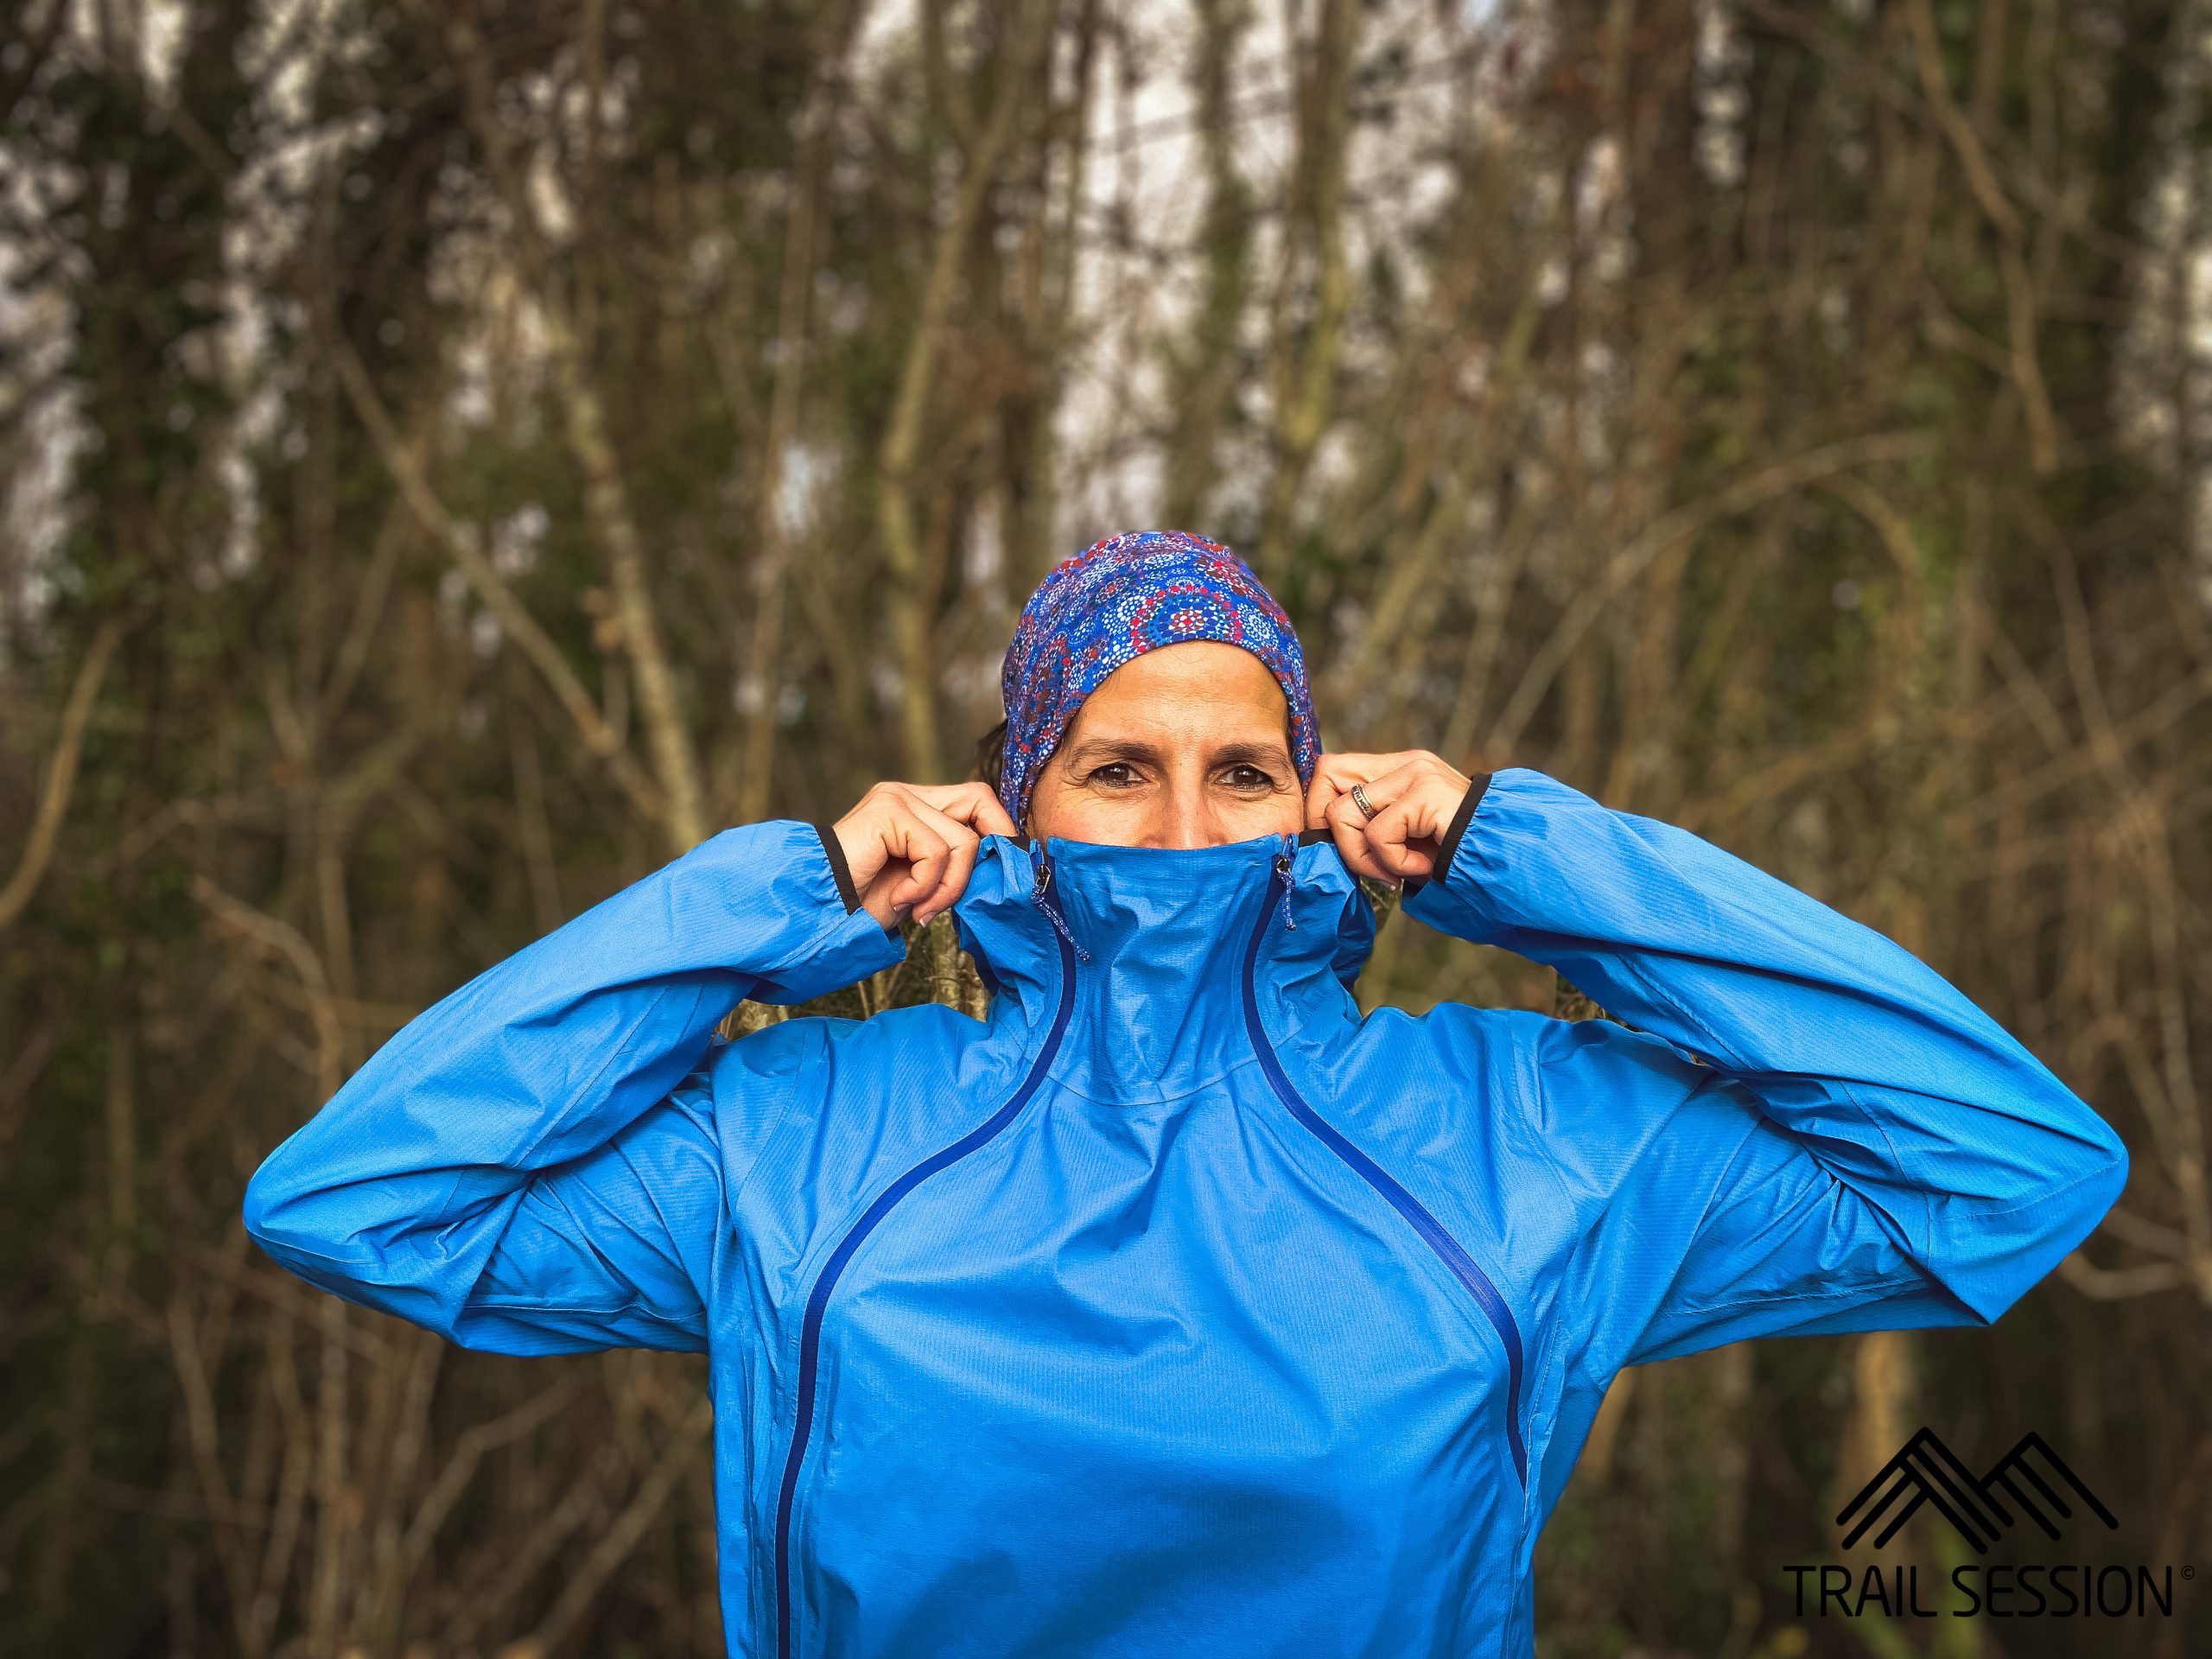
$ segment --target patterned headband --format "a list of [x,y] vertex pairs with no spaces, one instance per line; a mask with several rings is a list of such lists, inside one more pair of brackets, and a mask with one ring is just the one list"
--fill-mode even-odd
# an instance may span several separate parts
[[1301,783],[1310,783],[1320,747],[1302,651],[1287,616],[1239,556],[1219,544],[1182,532],[1143,531],[1110,537],[1053,569],[1025,605],[1002,670],[1001,683],[1007,722],[1000,795],[1011,817],[1022,823],[1036,779],[1083,702],[1115,669],[1152,649],[1198,639],[1237,645],[1259,658],[1274,673],[1289,705],[1291,751]]

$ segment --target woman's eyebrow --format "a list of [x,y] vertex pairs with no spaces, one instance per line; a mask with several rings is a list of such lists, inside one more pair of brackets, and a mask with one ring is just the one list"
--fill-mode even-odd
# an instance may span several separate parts
[[[1065,759],[1059,760],[1071,772],[1104,764],[1128,762],[1162,768],[1167,766],[1166,753],[1158,744],[1143,738],[1090,737],[1062,752]],[[1289,751],[1286,744],[1246,740],[1227,743],[1208,752],[1207,765],[1211,767],[1243,765],[1280,768],[1289,765]]]
[[1112,761],[1129,761],[1156,766],[1164,765],[1164,754],[1155,745],[1141,739],[1093,738],[1084,741],[1067,752],[1065,764],[1071,771]]
[[1214,766],[1245,765],[1281,766],[1288,764],[1289,757],[1287,747],[1279,744],[1245,741],[1224,745],[1213,752],[1211,760]]

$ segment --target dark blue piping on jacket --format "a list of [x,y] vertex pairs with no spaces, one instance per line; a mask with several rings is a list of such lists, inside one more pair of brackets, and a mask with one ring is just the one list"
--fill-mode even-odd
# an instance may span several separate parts
[[[1512,1313],[1488,1275],[1412,1194],[1306,1103],[1283,1070],[1261,1020],[1255,988],[1256,957],[1274,905],[1262,903],[1248,947],[1242,979],[1244,1011],[1249,1036],[1264,1075],[1292,1115],[1386,1199],[1410,1224],[1439,1258],[1468,1289],[1495,1328],[1506,1351],[1508,1367],[1507,1431],[1513,1465],[1524,1491],[1527,1481],[1527,1459],[1518,1418],[1523,1370],[1523,1345]],[[1279,854],[1274,861],[1274,879],[1287,899],[1290,883],[1290,858]]]
[[779,1659],[791,1659],[792,1649],[792,1601],[789,1560],[791,1526],[797,1484],[810,1439],[822,1325],[828,1300],[844,1267],[872,1231],[906,1195],[923,1181],[982,1147],[1008,1127],[1039,1087],[1059,1046],[1073,1008],[1077,950],[1064,920],[1052,911],[1040,880],[1037,902],[1052,918],[1058,938],[1062,978],[1058,1003],[1045,1041],[1022,1084],[1005,1105],[976,1129],[912,1167],[878,1197],[829,1257],[808,1299],[802,1329],[794,1429],[785,1466],[778,1506],[775,1540]]

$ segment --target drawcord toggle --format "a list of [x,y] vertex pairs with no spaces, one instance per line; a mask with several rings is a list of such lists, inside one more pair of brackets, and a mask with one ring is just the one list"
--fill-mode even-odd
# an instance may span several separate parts
[[1088,963],[1090,959],[1088,953],[1075,938],[1067,922],[1057,906],[1047,899],[1051,879],[1051,865],[1040,854],[1037,861],[1037,869],[1031,899],[1047,917],[1056,930],[1068,944],[1079,961]]

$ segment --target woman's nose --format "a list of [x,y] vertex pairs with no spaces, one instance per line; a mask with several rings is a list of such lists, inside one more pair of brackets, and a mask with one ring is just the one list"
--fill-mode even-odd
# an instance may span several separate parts
[[1166,791],[1164,821],[1157,828],[1162,846],[1180,850],[1222,844],[1231,837],[1224,834],[1217,809],[1203,787],[1178,786]]

